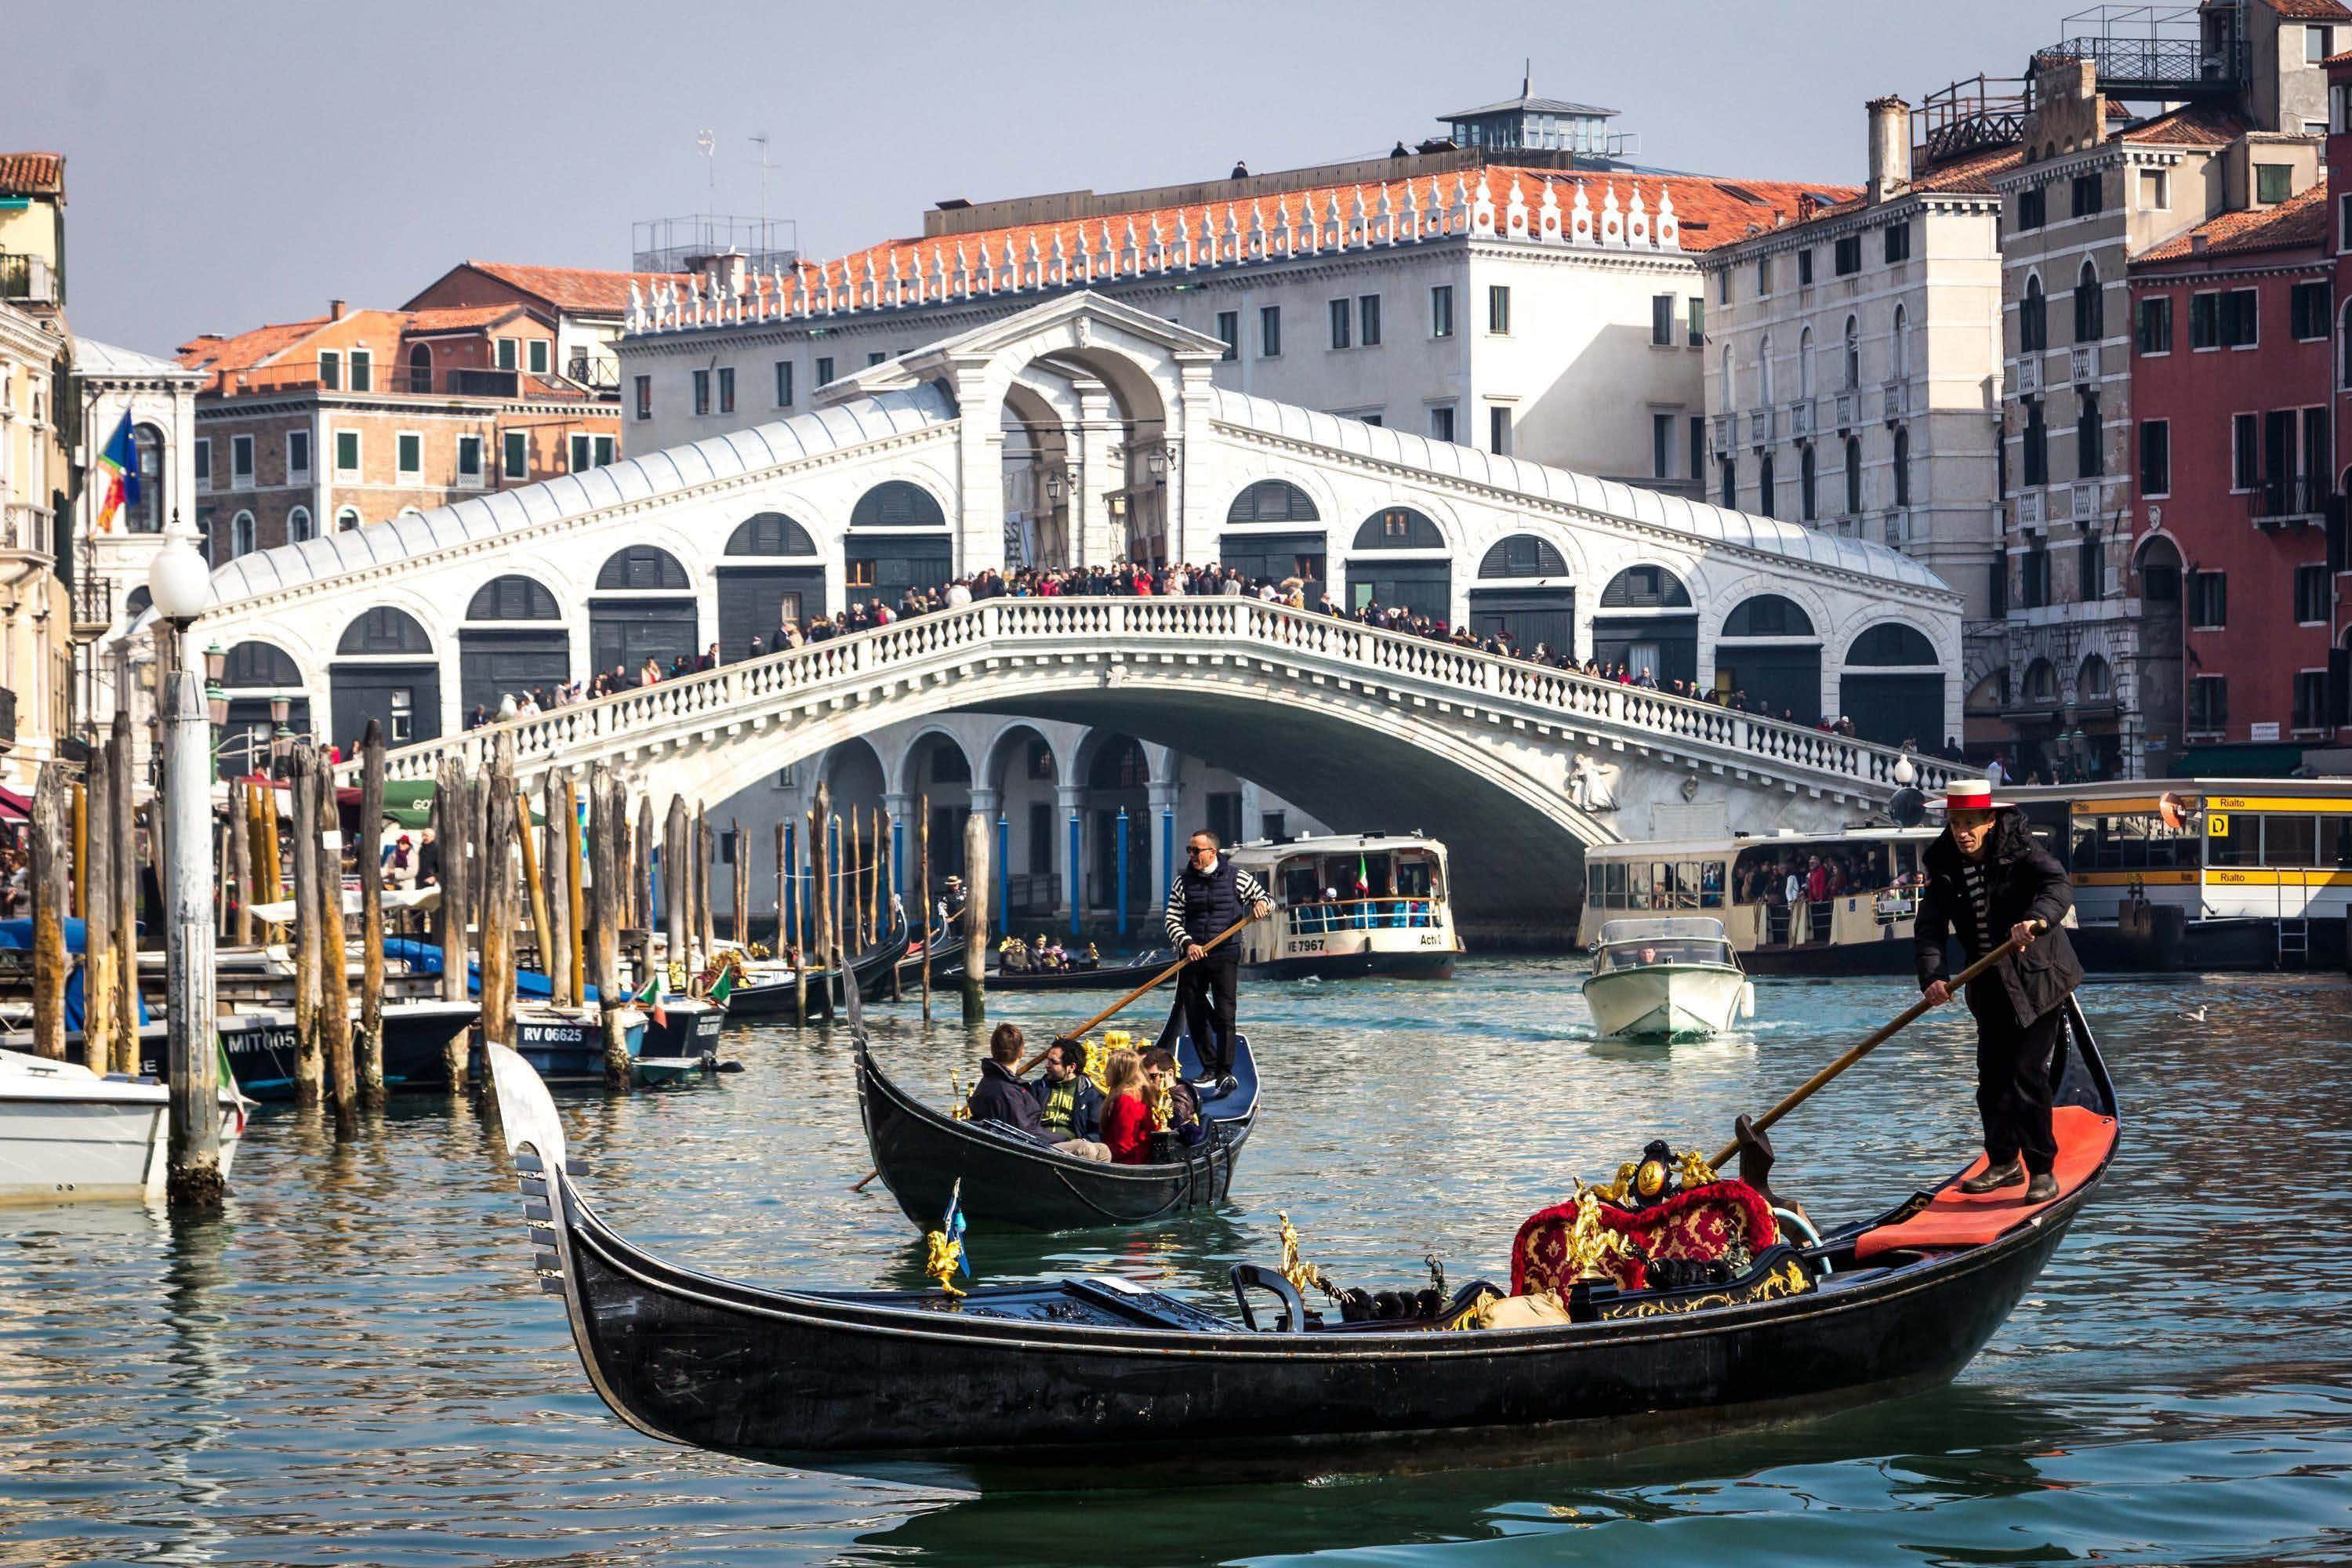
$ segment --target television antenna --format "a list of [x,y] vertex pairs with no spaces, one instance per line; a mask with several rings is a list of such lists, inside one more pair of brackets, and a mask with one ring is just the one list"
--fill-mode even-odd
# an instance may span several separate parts
[[769,217],[769,174],[772,166],[770,157],[770,134],[763,131],[751,135],[749,139],[760,148],[761,194],[760,216],[764,228]]
[[698,131],[696,143],[699,154],[705,157],[709,187],[715,192],[715,151],[717,143],[715,133],[708,128]]

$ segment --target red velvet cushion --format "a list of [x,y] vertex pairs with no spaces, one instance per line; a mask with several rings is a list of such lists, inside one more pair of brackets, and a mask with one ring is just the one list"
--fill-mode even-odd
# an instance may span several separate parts
[[[1779,1240],[1778,1226],[1763,1196],[1736,1178],[1700,1185],[1645,1209],[1631,1210],[1604,1203],[1599,1220],[1605,1227],[1628,1237],[1641,1254],[1651,1258],[1678,1258],[1711,1261],[1743,1245],[1752,1255]],[[1550,1289],[1564,1295],[1573,1280],[1563,1276],[1567,1241],[1579,1212],[1573,1198],[1534,1214],[1520,1227],[1512,1248],[1512,1294]],[[1610,1258],[1602,1265],[1622,1289],[1642,1289],[1646,1283],[1646,1269],[1639,1258]]]

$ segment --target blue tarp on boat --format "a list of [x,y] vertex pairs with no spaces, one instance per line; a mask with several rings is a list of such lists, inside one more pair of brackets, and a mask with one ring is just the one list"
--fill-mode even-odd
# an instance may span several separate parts
[[[65,996],[66,1027],[68,1032],[80,1031],[84,1026],[84,998],[82,968],[77,964],[69,973]],[[30,951],[34,945],[33,921],[29,920],[0,921],[0,951]],[[62,922],[68,954],[81,954],[86,947],[86,927],[83,920],[68,918]],[[138,997],[139,1023],[143,1026],[150,1021],[142,996]]]
[[[412,973],[436,974],[442,973],[442,951],[439,945],[410,938],[387,938],[383,943],[386,961],[402,961]],[[520,997],[539,999],[551,998],[553,993],[549,977],[537,972],[517,970],[516,991]],[[478,997],[480,990],[479,963],[468,961],[468,994]],[[598,989],[592,985],[585,988],[585,1001],[599,1001]]]

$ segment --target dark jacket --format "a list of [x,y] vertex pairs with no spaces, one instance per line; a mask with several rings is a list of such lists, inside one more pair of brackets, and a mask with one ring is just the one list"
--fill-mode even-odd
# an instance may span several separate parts
[[[1241,919],[1255,903],[1267,900],[1265,890],[1252,875],[1240,869],[1226,853],[1220,853],[1215,868],[1204,875],[1188,861],[1171,884],[1164,911],[1164,928],[1171,944],[1181,951],[1189,942],[1207,943]],[[1238,962],[1238,949],[1230,943],[1210,955],[1211,961]]]
[[1034,1137],[1043,1132],[1037,1102],[1010,1068],[992,1059],[982,1062],[980,1079],[969,1097],[969,1106],[973,1121],[997,1121]]
[[2054,858],[2033,841],[2021,810],[2003,808],[1997,814],[1986,861],[1990,930],[1979,932],[1962,869],[1962,858],[1948,830],[1930,844],[1922,858],[1926,879],[1915,927],[1915,948],[1920,986],[1950,977],[1946,960],[1947,936],[1958,936],[1969,963],[1999,944],[2019,921],[2038,918],[2049,925],[2023,952],[2004,959],[1969,985],[1967,998],[1973,1015],[1989,1022],[2029,1024],[2062,1004],[2084,976],[2062,920],[2073,905],[2071,881]]
[[[1073,1090],[1071,1116],[1066,1128],[1045,1127],[1045,1137],[1053,1138],[1066,1132],[1067,1136],[1093,1141],[1099,1139],[1099,1117],[1104,1096],[1092,1081],[1081,1074],[1073,1078],[1069,1086]],[[1024,1086],[1034,1100],[1041,1123],[1051,1097],[1059,1087],[1043,1075]]]

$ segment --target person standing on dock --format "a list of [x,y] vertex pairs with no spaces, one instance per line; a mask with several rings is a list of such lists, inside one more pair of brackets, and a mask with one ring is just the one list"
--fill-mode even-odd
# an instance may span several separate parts
[[1978,1026],[1978,1099],[1988,1164],[1985,1172],[1962,1183],[1960,1191],[1976,1196],[2025,1182],[2027,1202],[2042,1203],[2057,1195],[2050,1067],[2064,1024],[2063,1005],[2084,975],[2062,922],[2074,902],[2065,869],[2032,839],[2022,811],[1994,799],[1990,780],[1955,780],[1947,787],[1947,829],[1922,855],[1925,883],[1914,928],[1919,984],[1932,1005],[1950,999],[1946,963],[1947,935],[1957,932],[1970,963],[2011,940],[2020,949],[1970,983],[1966,997]]
[[1206,944],[1244,918],[1263,919],[1272,911],[1268,895],[1257,879],[1220,854],[1221,843],[1214,834],[1202,829],[1188,840],[1186,864],[1171,885],[1163,921],[1169,941],[1188,962],[1178,978],[1177,997],[1158,1044],[1172,1050],[1179,1035],[1190,1033],[1202,1073],[1199,1082],[1223,1084],[1231,1075],[1235,1054],[1234,1039],[1240,951],[1231,942],[1208,952]]

